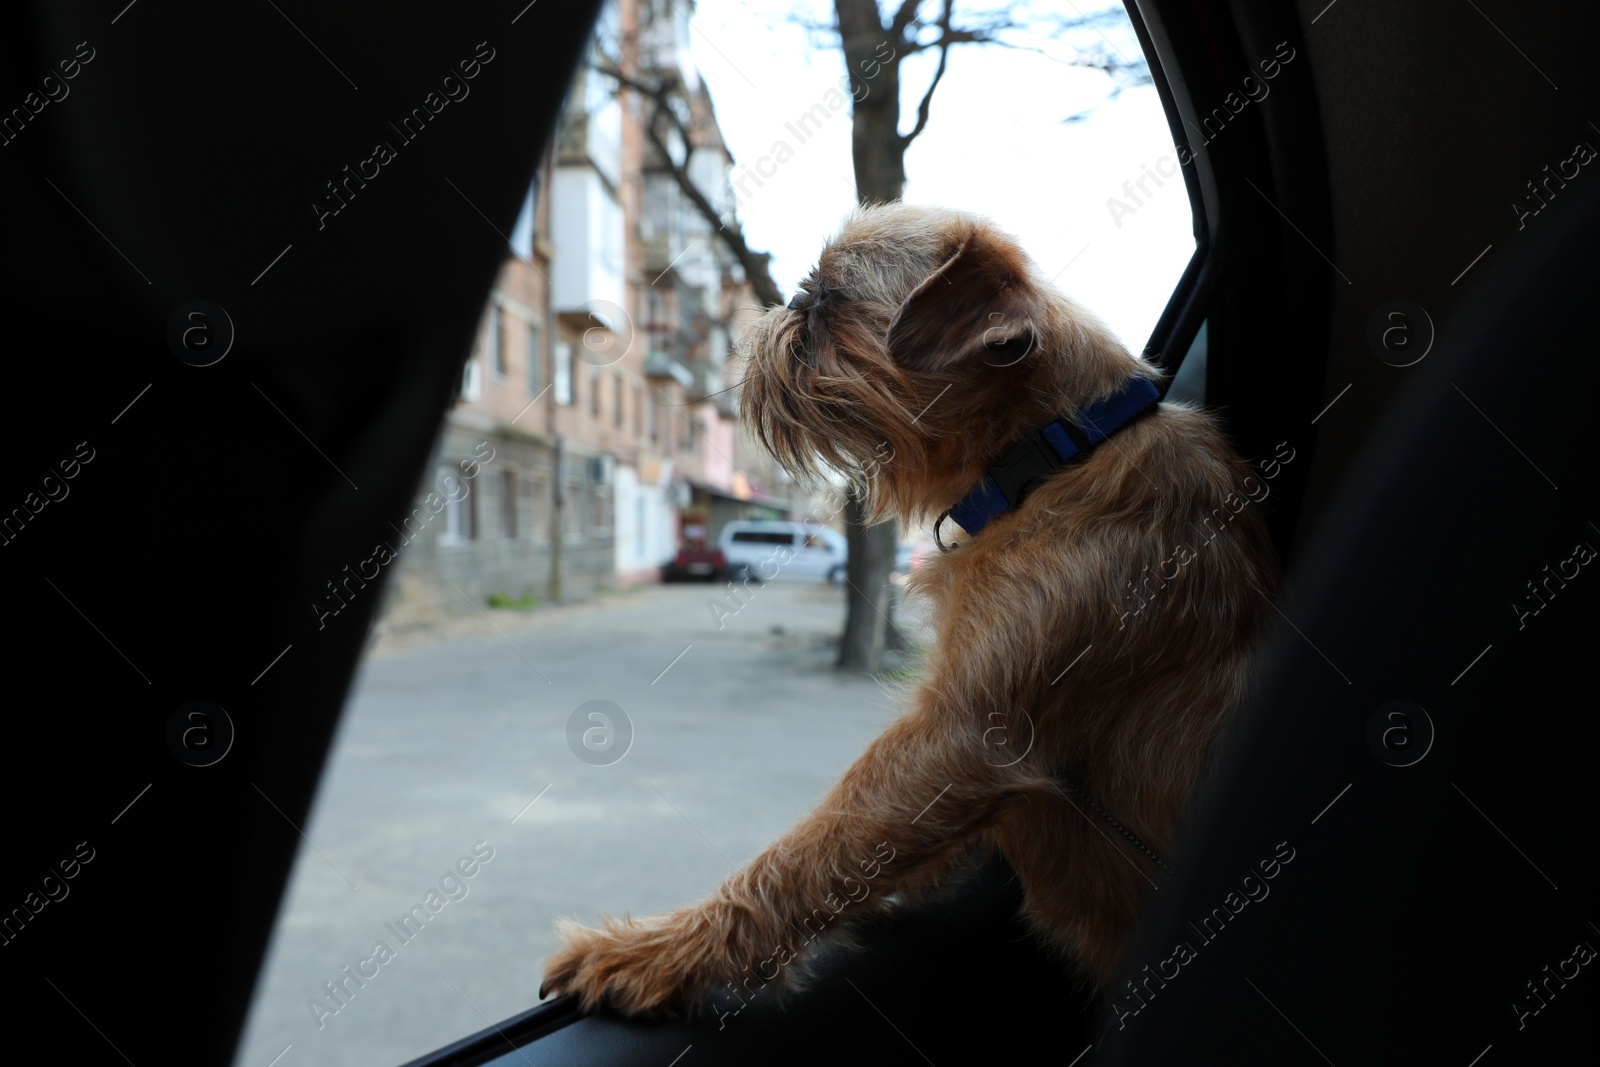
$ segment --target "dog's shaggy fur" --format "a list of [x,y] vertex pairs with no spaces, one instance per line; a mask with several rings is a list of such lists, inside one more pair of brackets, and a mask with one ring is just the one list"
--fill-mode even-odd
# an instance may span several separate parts
[[[1033,928],[1101,987],[1112,980],[1149,887],[1168,875],[1094,810],[1095,802],[1159,854],[1169,849],[1213,743],[1245,688],[1254,643],[1277,589],[1278,566],[1259,507],[1237,507],[1252,474],[1206,413],[1166,402],[1039,486],[1021,505],[918,570],[913,589],[930,600],[938,639],[911,708],[877,739],[806,818],[699,904],[656,919],[608,921],[598,930],[563,923],[565,946],[548,961],[546,988],[640,1015],[693,1006],[728,983],[792,982],[807,933],[936,883],[956,865],[997,845],[1018,872]],[[771,309],[745,332],[748,361],[742,404],[747,424],[787,467],[802,474],[832,467],[862,479],[877,513],[916,521],[940,514],[965,495],[1010,443],[1061,414],[1071,418],[1136,375],[1156,378],[1156,368],[1130,355],[1104,326],[1044,282],[1018,245],[981,219],[955,212],[895,204],[858,210],[825,248],[798,307]]]

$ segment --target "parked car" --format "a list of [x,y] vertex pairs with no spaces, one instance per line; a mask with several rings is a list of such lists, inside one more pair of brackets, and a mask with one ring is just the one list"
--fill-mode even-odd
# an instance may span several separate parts
[[662,578],[663,582],[697,580],[714,581],[727,573],[726,559],[721,549],[701,544],[682,546],[671,560],[662,565]]
[[763,581],[779,578],[796,579],[820,579],[835,583],[844,581],[848,551],[845,536],[830,528],[801,522],[780,520],[737,520],[727,524],[720,533],[719,544],[729,574],[737,579],[747,576]]

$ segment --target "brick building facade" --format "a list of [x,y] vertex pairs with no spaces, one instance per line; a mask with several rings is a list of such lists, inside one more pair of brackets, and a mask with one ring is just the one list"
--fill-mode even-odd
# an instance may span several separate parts
[[[607,61],[675,89],[689,104],[691,138],[678,158],[708,201],[732,212],[731,157],[722,141],[708,94],[689,58],[687,10],[660,0],[612,0],[600,18],[593,61],[575,78],[555,137],[537,172],[484,312],[462,383],[417,496],[439,492],[445,511],[405,550],[383,621],[398,627],[489,605],[586,599],[602,588],[659,579],[659,569],[687,536],[710,538],[732,517],[785,517],[789,510],[785,477],[737,426],[737,396],[724,372],[738,328],[756,309],[737,264],[715,238],[715,228],[683,195],[669,163],[648,146],[644,128],[654,105],[596,69]],[[450,479],[463,461],[482,468],[464,488]]]

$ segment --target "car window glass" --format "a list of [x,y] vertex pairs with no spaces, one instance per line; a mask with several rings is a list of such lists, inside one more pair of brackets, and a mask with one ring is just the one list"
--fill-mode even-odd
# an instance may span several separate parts
[[[846,74],[840,52],[796,19],[832,24],[825,0],[718,0],[612,0],[571,88],[559,127],[490,293],[472,350],[470,386],[451,409],[412,503],[392,520],[399,554],[309,816],[236,1065],[297,1064],[398,1064],[534,1005],[557,918],[656,914],[698,899],[793,824],[898,711],[873,679],[836,677],[828,648],[842,630],[848,557],[838,485],[812,490],[793,482],[739,425],[737,336],[762,305],[724,235],[736,224],[750,248],[767,254],[779,301],[788,299],[855,202],[851,107],[883,91],[885,66]],[[1194,250],[1192,217],[1170,130],[1123,9],[1089,2],[1046,22],[995,0],[954,4],[955,21],[997,12],[1018,23],[1008,47],[965,43],[951,50],[928,115],[905,155],[905,199],[981,212],[1018,238],[1039,272],[1139,352]],[[629,27],[689,94],[678,114],[694,124],[693,179],[719,214],[709,220],[648,153],[649,100],[619,91],[599,69]],[[658,584],[662,567],[698,538],[749,570],[708,584]],[[939,68],[938,48],[898,52],[902,135],[918,126],[917,104]],[[499,182],[462,159],[453,199]]]

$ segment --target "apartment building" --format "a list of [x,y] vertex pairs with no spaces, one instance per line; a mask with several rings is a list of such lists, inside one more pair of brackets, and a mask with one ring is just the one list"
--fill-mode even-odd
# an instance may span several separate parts
[[[491,604],[586,599],[602,588],[659,579],[659,569],[684,540],[713,539],[723,523],[735,517],[782,517],[788,514],[787,484],[770,459],[737,426],[737,391],[726,370],[739,324],[757,311],[738,265],[715,238],[716,226],[682,193],[674,161],[719,211],[735,207],[728,179],[733,161],[718,131],[710,98],[689,56],[689,9],[663,0],[612,0],[597,29],[593,63],[577,73],[554,141],[537,171],[481,319],[478,336],[418,499],[436,491],[445,511],[405,551],[384,620],[394,628]],[[601,71],[610,62],[651,85],[666,85],[688,102],[687,140],[673,132],[668,157],[652,146],[645,127],[656,105]],[[476,465],[476,477],[460,478],[463,463]]]

